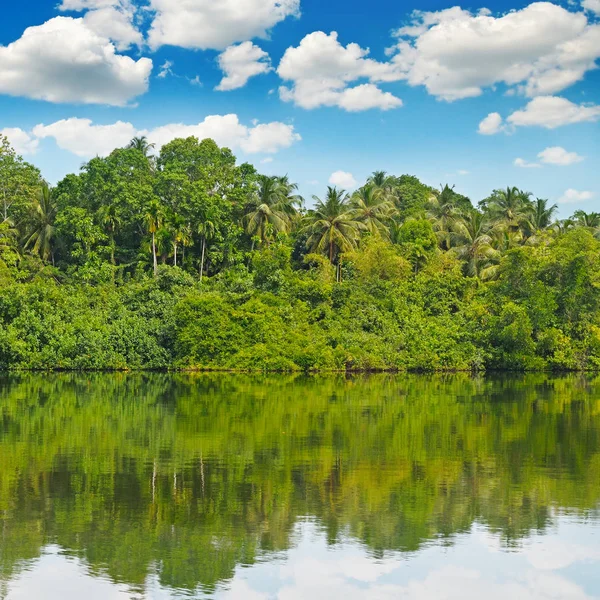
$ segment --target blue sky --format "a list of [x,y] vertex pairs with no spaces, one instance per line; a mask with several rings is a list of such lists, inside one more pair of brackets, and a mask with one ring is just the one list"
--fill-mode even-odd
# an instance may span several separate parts
[[141,132],[159,145],[178,135],[211,135],[266,173],[289,174],[304,195],[321,194],[330,181],[348,188],[361,184],[373,170],[415,174],[433,187],[448,182],[477,202],[495,188],[516,185],[560,204],[563,217],[577,209],[600,210],[600,43],[600,0],[466,4],[437,1],[413,3],[387,0],[154,0],[32,0],[5,5],[0,30],[0,129],[53,183],[96,154],[102,155]]

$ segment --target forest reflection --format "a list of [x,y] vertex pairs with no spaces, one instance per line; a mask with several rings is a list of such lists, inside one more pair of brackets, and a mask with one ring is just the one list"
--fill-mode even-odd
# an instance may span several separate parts
[[330,546],[351,538],[364,545],[373,557],[381,559],[391,552],[417,552],[431,544],[448,544],[477,524],[499,537],[507,549],[534,534],[543,534],[559,513],[582,519],[596,519],[600,490],[600,378],[585,376],[554,377],[546,375],[474,378],[466,375],[340,377],[211,375],[120,374],[116,375],[14,375],[0,379],[0,580],[10,582],[51,544],[85,563],[92,573],[141,591],[151,574],[167,589],[211,591],[233,577],[236,567],[271,557],[294,546],[294,529],[308,518],[320,526]]

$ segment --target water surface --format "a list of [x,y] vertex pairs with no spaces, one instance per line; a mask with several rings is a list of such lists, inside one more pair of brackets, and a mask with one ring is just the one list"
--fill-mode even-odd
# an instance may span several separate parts
[[600,599],[600,378],[545,376],[472,378],[467,376],[277,377],[155,374],[151,375],[27,375],[0,378],[0,598],[10,600],[234,598],[253,600],[319,598],[426,599]]

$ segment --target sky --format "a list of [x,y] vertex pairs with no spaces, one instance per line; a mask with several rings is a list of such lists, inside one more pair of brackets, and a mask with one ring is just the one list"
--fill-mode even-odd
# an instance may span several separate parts
[[143,134],[158,147],[177,137],[210,137],[233,150],[240,162],[252,162],[264,174],[288,174],[305,197],[322,196],[329,184],[352,191],[375,170],[414,175],[433,187],[448,183],[477,203],[494,189],[513,185],[559,204],[561,217],[578,210],[600,211],[600,0],[571,0],[533,3],[514,0],[482,0],[477,5],[438,0],[158,0],[29,0],[5,4],[0,22],[0,133],[53,184],[97,154],[101,156]]

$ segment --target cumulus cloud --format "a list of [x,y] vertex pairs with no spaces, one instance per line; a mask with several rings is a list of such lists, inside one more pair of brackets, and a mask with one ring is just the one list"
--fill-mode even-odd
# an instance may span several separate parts
[[129,57],[117,54],[115,47],[107,37],[100,35],[89,27],[84,20],[67,17],[56,17],[39,26],[27,28],[21,38],[7,46],[0,46],[0,93],[56,102],[95,103],[122,106],[147,91],[149,77],[153,64],[149,58],[141,58],[136,61]]
[[501,113],[490,113],[484,120],[479,123],[479,130],[478,130],[481,135],[494,135],[504,130],[504,125]]
[[130,123],[119,121],[110,125],[94,125],[92,121],[88,119],[72,118],[58,121],[49,125],[40,124],[34,127],[33,134],[39,139],[54,138],[60,148],[71,152],[80,157],[89,158],[97,155],[102,156],[108,155],[114,148],[125,146],[137,133],[136,128]]
[[[369,51],[354,43],[343,46],[338,40],[338,35],[335,31],[328,35],[318,30],[306,36],[297,47],[291,47],[287,49],[279,65],[277,72],[282,79],[292,82],[292,87],[280,86],[280,97],[285,101],[291,101],[305,109],[312,109],[321,106],[338,106],[347,110],[355,111],[377,108],[387,110],[401,106],[402,101],[394,96],[379,89],[374,83],[397,81],[399,77],[390,64],[379,62],[368,57]],[[369,83],[352,87],[348,85],[361,79],[368,79]]]
[[113,41],[118,50],[122,51],[127,49],[134,45],[140,46],[144,43],[142,34],[133,24],[134,15],[133,11],[115,7],[108,7],[101,9],[91,11],[85,14],[84,21],[87,26],[96,33]]
[[531,100],[523,110],[517,111],[508,117],[507,121],[514,126],[538,126],[551,129],[570,124],[599,121],[600,117],[600,105],[578,105],[564,98],[552,96],[543,96]]
[[597,15],[600,15],[600,0],[583,0],[582,5],[584,9],[594,13]]
[[[584,12],[572,12],[550,2],[535,2],[524,8],[496,17],[483,10],[475,14],[457,7],[437,12],[416,11],[410,24],[397,30],[398,43],[388,54],[393,54],[392,63],[412,87],[422,85],[434,96],[449,101],[478,96],[488,87],[503,84],[529,96],[554,94],[582,79],[587,71],[596,68],[596,61],[600,56],[600,25],[590,24]],[[599,0],[585,0],[594,3]]]
[[329,179],[329,184],[340,188],[347,189],[352,189],[356,187],[357,183],[354,177],[350,172],[340,171],[333,172]]
[[517,158],[514,162],[514,166],[521,168],[540,168],[542,167],[538,163],[534,163],[528,162],[525,160],[521,158]]
[[246,41],[238,45],[228,47],[224,52],[219,55],[218,60],[219,66],[225,75],[216,89],[220,91],[227,91],[244,87],[251,77],[266,73],[272,70],[269,54],[250,41]]
[[490,113],[479,125],[479,133],[485,135],[493,135],[501,132],[510,133],[517,127],[529,127],[534,126],[552,129],[572,124],[587,122],[595,122],[600,120],[600,105],[588,104],[576,104],[562,97],[550,96],[543,96],[532,99],[523,109],[513,112],[505,121],[499,113]]
[[564,148],[557,146],[553,147],[549,147],[538,154],[538,158],[540,158],[542,163],[560,166],[568,166],[583,161],[584,157],[580,156],[575,152],[567,152]]
[[478,132],[482,135],[493,135],[498,133],[503,130],[503,121],[502,117],[499,113],[495,112],[489,114],[486,118],[482,120],[479,126]]
[[564,204],[568,204],[584,202],[592,199],[594,196],[593,192],[589,191],[580,191],[571,188],[565,191],[565,192],[559,200],[559,203]]
[[235,43],[249,40],[256,37],[266,37],[269,30],[278,23],[291,16],[300,16],[300,0],[219,0],[150,0],[150,7],[155,13],[148,39],[150,46],[155,49],[164,45],[171,45],[189,48],[222,50]]
[[37,152],[39,144],[39,140],[38,140],[25,131],[19,128],[5,128],[0,130],[0,136],[6,137],[15,151],[21,155],[34,154]]
[[119,121],[108,125],[98,125],[87,119],[74,118],[58,121],[49,125],[40,124],[33,128],[33,134],[37,139],[53,138],[59,147],[84,158],[107,155],[116,147],[124,147],[133,137],[144,135],[159,148],[176,138],[198,137],[199,139],[212,138],[220,145],[248,153],[275,153],[290,146],[301,139],[292,126],[277,122],[256,125],[251,127],[243,125],[236,114],[207,116],[203,121],[195,125],[177,124],[169,124],[150,130],[139,130],[132,123]]
[[100,35],[108,38],[114,42],[118,50],[126,50],[132,45],[142,46],[143,36],[134,24],[136,9],[130,0],[64,0],[58,7],[60,11],[86,12],[84,19],[87,26]]

